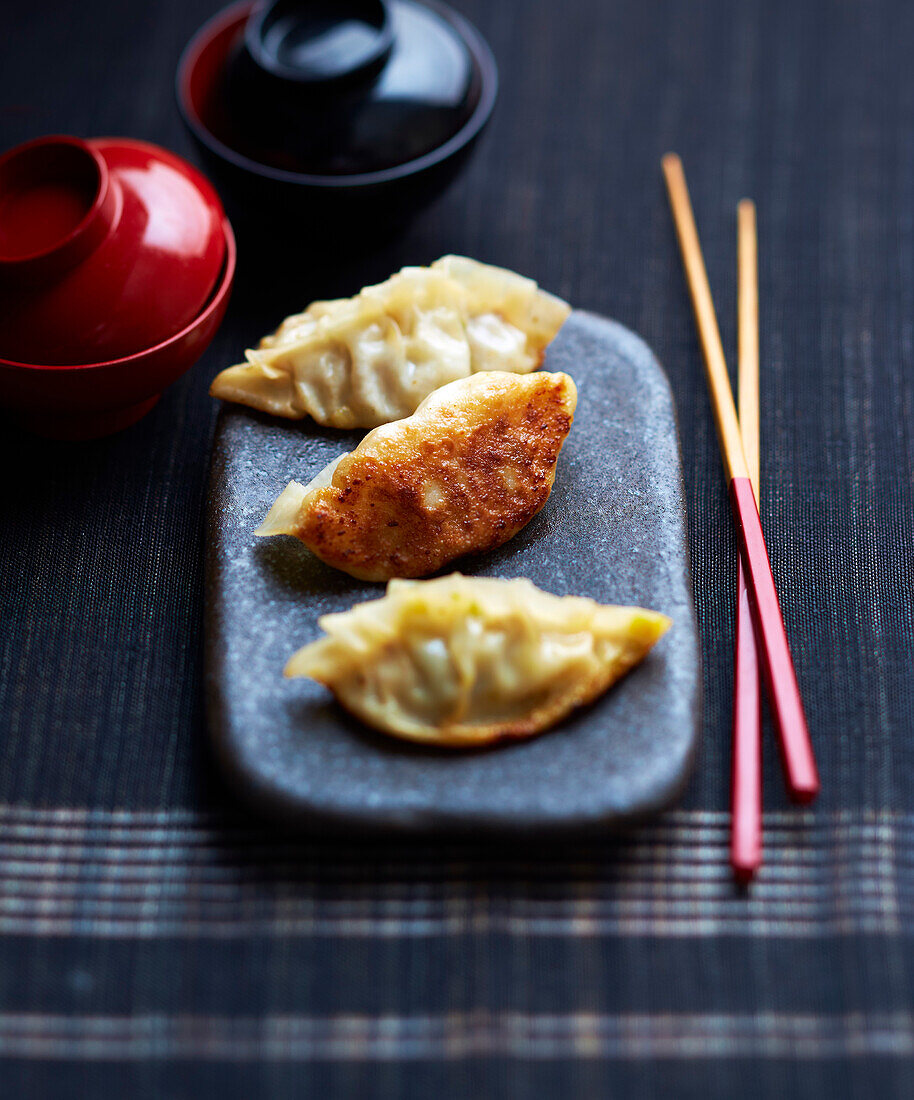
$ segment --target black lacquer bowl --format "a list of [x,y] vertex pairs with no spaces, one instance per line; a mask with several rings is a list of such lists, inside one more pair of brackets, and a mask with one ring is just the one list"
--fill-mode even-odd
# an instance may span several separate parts
[[218,752],[236,786],[259,807],[294,824],[409,830],[520,832],[614,826],[662,809],[676,799],[686,781],[696,748],[700,706],[699,650],[692,601],[678,437],[672,396],[664,374],[644,342],[617,323],[576,311],[547,351],[545,369],[567,371],[577,382],[579,402],[573,427],[560,457],[553,493],[545,508],[518,536],[494,552],[454,563],[464,573],[500,577],[524,576],[552,593],[586,595],[602,602],[643,605],[671,615],[674,624],[642,664],[601,698],[536,738],[474,751],[440,750],[395,740],[367,729],[335,703],[330,693],[314,681],[283,679],[283,665],[295,649],[319,636],[318,616],[383,594],[383,586],[360,582],[325,565],[292,539],[260,540],[252,533],[289,479],[308,480],[332,458],[356,445],[361,435],[321,429],[312,423],[280,422],[235,406],[225,406],[219,420],[211,476],[208,527],[206,675],[209,725]]
[[[198,31],[183,53],[177,70],[176,93],[180,113],[234,221],[243,231],[246,225],[280,231],[279,243],[289,239],[351,246],[394,233],[445,189],[462,167],[491,116],[497,93],[497,68],[490,49],[474,27],[449,7],[434,0],[388,0],[394,22],[401,31],[391,57],[392,79],[385,73],[373,87],[382,91],[368,110],[357,110],[334,92],[300,109],[280,87],[272,104],[267,100],[270,84],[246,79],[245,31],[255,5],[245,0],[218,13]],[[466,61],[467,71],[462,101],[444,120],[420,113],[408,95],[384,94],[384,80],[399,84],[406,41],[421,44],[421,21],[446,29]],[[300,137],[323,127],[323,139],[297,150],[289,120],[300,113],[314,124],[302,127]],[[342,152],[336,138],[342,133],[345,137]],[[391,140],[392,128],[400,139]],[[397,160],[398,149],[406,159]]]

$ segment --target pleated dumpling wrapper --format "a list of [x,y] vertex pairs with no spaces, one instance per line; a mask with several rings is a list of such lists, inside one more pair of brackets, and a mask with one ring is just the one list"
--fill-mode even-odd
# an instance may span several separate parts
[[464,554],[492,549],[513,537],[547,502],[554,480],[558,455],[572,423],[576,402],[576,386],[567,374],[538,372],[527,376],[485,371],[451,383],[433,392],[412,416],[372,430],[355,450],[333,461],[307,485],[290,482],[255,533],[260,536],[293,535],[325,562],[360,579],[375,581],[430,575]]
[[539,289],[535,282],[510,271],[461,257],[445,256],[428,267],[407,267],[381,284],[365,288],[355,298],[315,302],[301,314],[288,317],[274,334],[263,339],[257,349],[246,351],[247,363],[223,370],[212,383],[211,395],[283,417],[297,419],[309,416],[322,425],[340,428],[374,427],[412,414],[427,395],[446,383],[482,371],[529,372],[540,368],[545,350],[571,311],[567,303]]
[[473,578],[455,574],[426,581],[391,581],[383,598],[355,605],[349,611],[323,616],[318,622],[327,635],[301,649],[287,662],[285,676],[313,678],[331,689],[343,706],[367,724],[399,738],[456,747],[478,746],[501,739],[529,737],[555,724],[572,710],[592,701],[641,661],[671,623],[665,615],[635,607],[608,606],[577,596],[556,597],[537,588],[527,579]]

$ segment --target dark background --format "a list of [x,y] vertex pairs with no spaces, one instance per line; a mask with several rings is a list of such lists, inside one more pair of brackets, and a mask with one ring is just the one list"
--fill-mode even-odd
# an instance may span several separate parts
[[[447,1096],[912,1095],[914,928],[914,628],[912,607],[914,484],[914,6],[902,3],[697,0],[459,0],[496,52],[502,85],[494,120],[469,168],[448,194],[393,243],[342,262],[277,239],[242,251],[230,315],[207,354],[143,422],[114,438],[81,445],[46,444],[4,424],[0,592],[0,1054],[8,1056],[2,1096]],[[215,404],[206,394],[212,376],[288,313],[451,251],[515,268],[575,304],[616,318],[642,334],[665,366],[677,395],[705,673],[705,719],[700,759],[680,814],[627,839],[482,851],[470,843],[289,840],[250,819],[223,790],[206,744],[201,695],[202,515]],[[814,810],[788,813],[773,748],[765,751],[768,863],[749,897],[736,894],[725,872],[734,549],[701,365],[658,165],[668,148],[683,155],[728,353],[735,352],[735,205],[747,193],[759,204],[762,347],[762,512],[821,769],[824,790]],[[191,156],[173,101],[173,74],[183,44],[216,5],[205,2],[18,4],[3,0],[0,46],[0,147],[50,132],[144,137]],[[447,1039],[431,1054],[397,1036],[378,1052],[270,1042],[268,1017],[339,1018],[435,1018]],[[447,933],[400,934],[396,918],[363,934],[332,923],[283,924],[284,905],[320,914],[341,903],[380,919],[391,897],[450,914]],[[572,1020],[585,1039],[550,1044],[509,1037],[514,1016]],[[152,1028],[153,1040],[115,1052],[93,1041],[100,1017]],[[193,923],[209,916],[205,882],[231,883],[222,925]],[[149,843],[160,870],[128,872]]]

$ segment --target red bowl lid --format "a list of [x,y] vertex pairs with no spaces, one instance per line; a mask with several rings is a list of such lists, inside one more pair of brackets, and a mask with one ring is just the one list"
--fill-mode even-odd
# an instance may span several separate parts
[[184,328],[200,313],[217,284],[225,256],[224,214],[218,196],[205,178],[184,160],[157,146],[128,139],[83,140],[55,135],[24,144],[0,156],[0,357],[35,364],[70,365],[120,359],[162,342]]

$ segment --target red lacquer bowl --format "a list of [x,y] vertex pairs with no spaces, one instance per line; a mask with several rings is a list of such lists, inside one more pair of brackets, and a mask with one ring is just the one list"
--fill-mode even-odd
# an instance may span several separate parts
[[167,151],[139,141],[102,139],[90,141],[57,136],[31,141],[0,156],[0,357],[40,364],[92,363],[131,355],[170,338],[195,318],[210,297],[220,275],[225,253],[222,204],[211,185],[196,169]]
[[211,340],[225,312],[235,268],[235,240],[216,193],[201,174],[172,153],[138,141],[102,139],[88,142],[55,136],[20,146],[0,159],[0,403],[22,415],[33,430],[58,437],[89,438],[126,427],[151,408],[161,391],[194,363]]

